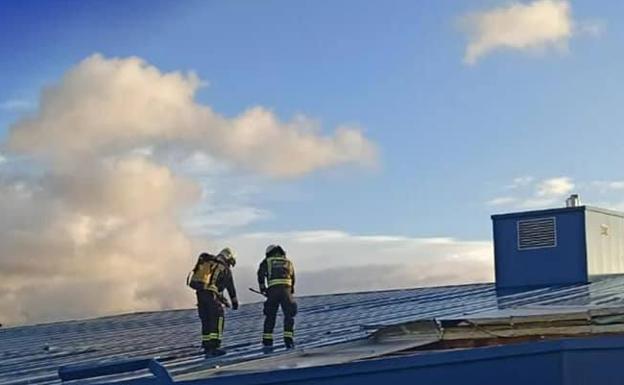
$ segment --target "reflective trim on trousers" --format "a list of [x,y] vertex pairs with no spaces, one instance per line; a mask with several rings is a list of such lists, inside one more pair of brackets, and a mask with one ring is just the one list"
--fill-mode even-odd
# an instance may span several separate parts
[[217,332],[218,339],[222,339],[224,322],[224,317],[219,317],[218,322],[218,334]]
[[202,341],[219,340],[221,339],[218,333],[209,333],[211,334],[206,334],[202,335]]

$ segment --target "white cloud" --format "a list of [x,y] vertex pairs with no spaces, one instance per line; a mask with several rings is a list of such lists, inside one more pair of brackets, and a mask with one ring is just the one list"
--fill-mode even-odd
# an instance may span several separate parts
[[184,158],[180,163],[181,171],[189,175],[200,176],[204,177],[209,176],[216,176],[225,174],[231,171],[231,169],[226,162],[216,158],[202,151],[195,151]]
[[11,149],[57,161],[74,161],[78,158],[98,154],[115,153],[150,146],[156,149],[174,146],[205,153],[244,168],[277,177],[293,177],[316,170],[342,164],[373,165],[376,160],[376,148],[356,127],[338,126],[333,135],[323,135],[314,121],[305,117],[298,117],[288,122],[282,121],[269,110],[259,106],[251,108],[232,118],[224,118],[208,106],[196,103],[194,97],[201,83],[197,75],[177,72],[163,73],[138,58],[110,59],[94,54],[67,72],[60,83],[49,88],[42,94],[39,110],[35,116],[22,119],[11,127],[8,144]]
[[558,177],[554,178],[548,179],[542,181],[538,184],[537,189],[536,195],[540,197],[544,197],[549,198],[549,197],[558,198],[563,196],[569,193],[574,189],[575,186],[570,177]]
[[521,190],[512,195],[507,195],[490,199],[485,203],[491,206],[504,206],[519,209],[527,209],[544,208],[563,205],[565,197],[575,189],[575,185],[570,177],[557,177],[540,180],[536,180],[531,177],[524,177],[520,178],[515,178],[511,183],[504,187],[505,190]]
[[534,209],[556,207],[564,207],[566,198],[573,193],[579,193],[582,203],[604,208],[622,211],[624,207],[621,196],[624,189],[624,180],[613,180],[575,181],[571,178],[563,176],[538,180],[534,180],[526,186],[515,188],[511,195],[508,187],[514,183],[499,188],[504,195],[485,201],[487,205],[505,207],[511,209]]
[[504,197],[499,197],[492,199],[487,202],[488,205],[495,206],[500,206],[509,205],[515,203],[518,199],[513,197],[507,196]]
[[616,180],[618,181],[597,181],[591,182],[591,186],[598,189],[603,193],[615,190],[615,191],[624,190],[624,181]]
[[592,202],[592,205],[598,207],[604,208],[617,211],[624,212],[624,201],[623,201],[619,198],[615,198],[615,199],[608,201],[604,201]]
[[12,125],[5,143],[0,143],[11,159],[26,159],[30,167],[3,167],[0,183],[0,311],[3,323],[35,322],[134,311],[193,306],[193,293],[183,285],[184,277],[193,264],[199,250],[218,246],[212,241],[197,237],[184,225],[185,213],[194,210],[205,211],[203,217],[190,223],[205,231],[223,234],[227,227],[242,227],[270,214],[242,200],[248,192],[239,195],[222,193],[225,199],[214,199],[213,193],[225,190],[219,184],[231,169],[243,169],[275,177],[293,177],[321,169],[347,163],[360,165],[375,161],[375,146],[356,128],[338,127],[333,134],[325,134],[308,119],[300,118],[285,123],[264,107],[254,107],[232,118],[223,117],[207,106],[195,102],[194,95],[201,82],[194,74],[164,73],[136,58],[110,60],[95,54],[68,71],[58,83],[44,90],[37,110]]
[[2,102],[0,102],[0,108],[1,110],[12,111],[19,111],[29,109],[33,107],[33,103],[30,102],[26,100],[18,99],[9,99],[11,100],[6,100]]
[[[93,160],[49,171],[41,177],[20,176],[0,180],[0,254],[0,313],[6,323],[42,321],[75,316],[92,316],[124,311],[143,310],[185,305],[184,288],[167,286],[173,276],[185,276],[183,265],[195,249],[192,241],[177,225],[176,213],[198,201],[198,190],[195,184],[172,174],[169,169],[137,156],[130,156],[108,161]],[[72,302],[65,303],[71,291]]]
[[262,252],[268,244],[281,243],[296,264],[299,284],[297,290],[299,294],[313,294],[394,288],[493,281],[493,267],[492,244],[488,241],[467,241],[450,238],[416,238],[388,235],[357,235],[335,230],[317,230],[276,233],[260,233],[246,234],[220,240],[218,243],[235,245],[239,256],[238,260],[245,271],[252,271],[244,276],[235,271],[239,287],[256,286],[253,271],[262,258]]
[[465,51],[464,62],[468,64],[474,64],[482,57],[496,50],[504,49],[524,51],[545,51],[551,49],[563,51],[567,49],[568,42],[573,35],[577,34],[600,35],[605,29],[604,23],[597,21],[577,22],[573,20],[570,2],[563,0],[538,0],[528,3],[514,2],[508,5],[488,10],[468,14],[461,19],[462,25],[468,34],[468,44]]
[[210,205],[204,209],[200,208],[192,211],[192,215],[184,221],[184,227],[194,234],[213,235],[221,235],[237,228],[241,228],[256,222],[270,218],[272,214],[268,211],[254,207],[233,205],[219,206]]
[[521,176],[513,179],[512,183],[511,183],[506,187],[509,189],[516,189],[528,186],[529,185],[533,182],[535,178],[531,176]]
[[603,35],[607,29],[605,21],[601,20],[588,20],[581,22],[576,26],[576,30],[579,34],[583,34],[595,37],[598,37]]
[[558,200],[554,198],[535,198],[531,197],[523,200],[519,202],[520,203],[516,206],[522,209],[542,209],[549,208],[555,206],[561,206],[562,204],[558,202]]
[[597,180],[584,184],[587,188],[585,192],[582,191],[583,202],[592,202],[590,204],[599,207],[620,211],[624,211],[624,202],[622,199],[622,192],[624,189],[624,180]]

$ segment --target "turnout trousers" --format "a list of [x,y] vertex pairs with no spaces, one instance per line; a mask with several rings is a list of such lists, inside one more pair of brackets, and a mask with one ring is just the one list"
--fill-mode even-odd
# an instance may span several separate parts
[[198,311],[202,326],[201,330],[202,334],[202,347],[206,350],[212,350],[220,348],[224,324],[224,313],[223,304],[218,300],[217,296],[214,292],[206,290],[197,291]]
[[278,309],[281,307],[284,317],[284,332],[283,336],[286,347],[294,347],[294,318],[297,313],[297,304],[294,299],[291,291],[291,287],[287,285],[276,285],[268,288],[267,294],[267,298],[264,304],[264,313],[265,317],[262,342],[264,346],[268,347],[273,345],[273,331],[275,326]]

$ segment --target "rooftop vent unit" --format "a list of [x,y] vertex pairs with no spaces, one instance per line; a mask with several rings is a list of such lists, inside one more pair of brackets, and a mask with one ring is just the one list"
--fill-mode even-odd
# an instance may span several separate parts
[[573,194],[566,201],[566,207],[552,209],[493,215],[496,287],[500,289],[533,287],[566,284],[587,283],[593,276],[609,274],[624,273],[624,213],[599,208],[580,205],[580,200],[578,194]]
[[566,207],[576,207],[581,205],[580,203],[580,199],[578,194],[574,194],[570,195],[566,200]]

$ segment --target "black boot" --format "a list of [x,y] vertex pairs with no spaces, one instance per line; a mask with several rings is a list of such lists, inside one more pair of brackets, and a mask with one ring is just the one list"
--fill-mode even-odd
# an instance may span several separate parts
[[225,350],[219,348],[221,341],[219,340],[213,339],[213,340],[206,341],[208,342],[204,345],[204,351],[206,358],[213,357],[221,356],[226,354]]
[[263,347],[262,349],[264,354],[269,354],[273,352],[273,339],[263,338],[262,343]]
[[205,356],[211,355],[212,350],[213,348],[209,342],[205,341],[202,342],[202,348]]
[[210,358],[215,357],[222,356],[228,353],[225,350],[212,347],[214,348],[210,348],[204,349],[204,353],[206,358]]
[[294,349],[295,345],[294,340],[291,338],[284,338],[284,343],[287,350],[289,350]]
[[212,350],[212,355],[213,357],[222,356],[228,353],[224,350],[219,348],[216,348]]
[[263,353],[268,354],[273,352],[273,342],[272,335],[269,333],[264,333],[262,341],[263,349]]

